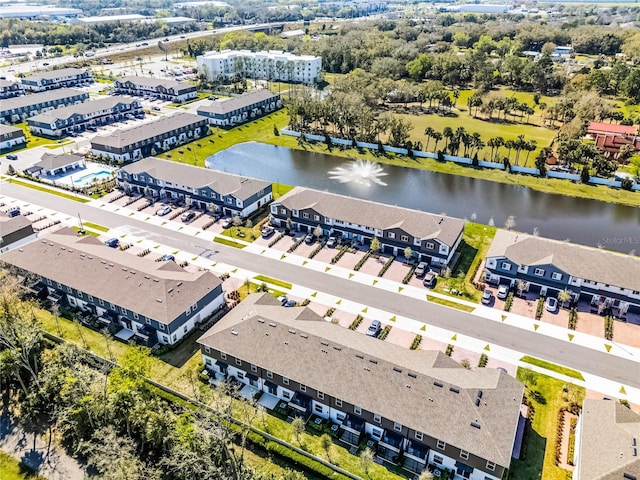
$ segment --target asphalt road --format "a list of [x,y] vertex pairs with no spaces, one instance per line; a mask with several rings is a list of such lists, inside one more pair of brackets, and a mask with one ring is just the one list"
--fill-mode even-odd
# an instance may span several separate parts
[[487,343],[497,345],[627,385],[640,388],[640,364],[630,360],[510,326],[440,305],[428,303],[392,292],[354,282],[254,254],[217,243],[204,242],[194,237],[131,219],[84,204],[35,190],[2,182],[0,186],[0,193],[28,202],[43,205],[66,214],[75,216],[79,213],[84,221],[89,221],[111,228],[124,227],[140,236],[188,252],[241,268],[271,276],[309,288],[315,291],[320,291],[413,319],[475,338]]

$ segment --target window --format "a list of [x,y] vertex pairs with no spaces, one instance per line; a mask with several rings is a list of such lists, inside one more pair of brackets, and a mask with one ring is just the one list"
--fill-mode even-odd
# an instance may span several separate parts
[[242,364],[242,361],[240,359],[236,358],[235,360],[235,364],[239,366],[243,365]]
[[408,236],[404,235],[401,236],[401,241],[404,242],[408,242],[409,239]]
[[324,399],[324,393],[319,391],[317,393],[317,397],[320,399]]
[[284,391],[283,390],[282,395],[285,400],[289,400],[291,398],[291,394],[287,391]]
[[561,280],[563,276],[562,274],[555,272],[553,273],[552,274],[552,279],[557,280]]
[[393,232],[388,232],[388,238],[393,239],[395,239],[395,233]]
[[381,423],[381,415],[377,414],[374,414],[374,421],[377,423]]
[[320,216],[318,215],[314,215],[314,220],[316,221],[320,221]]
[[284,385],[289,385],[289,378],[284,376],[282,380]]
[[93,301],[94,300],[93,296],[89,295],[88,294],[88,299],[89,301]]
[[361,407],[357,406],[352,407],[354,408],[354,413],[358,415],[362,414],[361,413]]
[[110,303],[110,307],[112,310],[116,310],[116,306],[112,303]]
[[150,326],[151,322],[151,319],[147,317],[145,318],[146,324],[149,324]]
[[306,392],[306,385],[302,384],[300,384],[300,391],[305,392]]
[[323,409],[321,405],[319,404],[315,404],[314,407],[314,411],[317,413],[322,413],[323,411]]
[[138,314],[134,312],[133,315],[134,319],[139,319],[139,315]]
[[430,250],[434,250],[435,248],[435,244],[432,242],[427,242],[426,245],[426,249]]
[[47,283],[48,285],[52,285],[52,281],[49,279],[47,279]]
[[415,438],[418,440],[422,441],[423,439],[423,433],[418,431],[416,431],[415,434]]
[[537,276],[544,276],[545,270],[543,269],[537,268],[534,270],[534,274]]
[[191,307],[190,307],[185,311],[187,312],[185,312],[187,316],[189,316],[191,312]]
[[207,358],[205,361],[206,364],[208,365],[212,365],[212,363],[211,359]]
[[394,422],[394,430],[399,432],[402,431],[402,424],[398,423],[399,422]]
[[127,315],[127,310],[122,307],[121,308],[121,312],[123,315]]
[[251,365],[251,371],[253,372],[257,372],[257,366],[255,365]]
[[338,407],[342,407],[342,400],[338,399],[335,399],[335,405]]
[[186,324],[183,329],[183,333],[187,333],[188,329],[188,327]]
[[467,451],[461,450],[460,453],[460,458],[465,459],[465,460],[469,458],[469,453]]
[[67,289],[68,293],[72,293],[72,288],[68,286],[67,285]]
[[220,352],[220,356],[222,360],[227,359],[227,354],[223,352]]
[[444,460],[443,456],[435,455],[433,457],[433,462],[438,464],[442,464]]
[[267,378],[273,378],[273,372],[269,371],[267,371],[266,374]]
[[210,353],[210,347],[206,346],[205,348],[205,352],[208,353]]
[[488,461],[487,462],[486,466],[488,470],[493,471],[495,470],[495,463]]
[[501,265],[501,269],[506,270],[510,270],[511,268],[511,264],[507,262],[502,262]]
[[446,447],[446,443],[442,441],[438,440],[437,443],[437,448],[441,450],[444,450]]
[[336,414],[336,419],[341,422],[346,418],[346,415],[344,413],[340,412]]
[[78,296],[79,298],[83,298],[83,293],[81,291],[77,291]]
[[305,212],[302,213],[302,218],[308,219],[309,217],[309,213]]
[[237,372],[237,375],[238,379],[242,379],[240,380],[244,379],[244,373],[242,372]]
[[160,330],[165,330],[165,325],[161,323],[159,324]]
[[281,207],[280,212],[282,215],[286,215],[286,209],[282,208]]

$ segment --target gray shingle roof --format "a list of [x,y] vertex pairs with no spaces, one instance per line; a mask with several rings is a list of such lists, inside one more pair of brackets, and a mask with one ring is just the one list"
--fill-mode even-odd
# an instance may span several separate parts
[[67,154],[58,154],[44,153],[41,158],[40,161],[33,165],[35,167],[39,167],[45,169],[55,169],[71,164],[85,160],[83,155],[71,153]]
[[80,75],[86,72],[86,70],[77,68],[65,68],[61,69],[35,73],[34,74],[23,77],[25,80],[29,80],[36,81],[45,79],[50,80],[56,79],[61,77],[65,77],[75,75]]
[[[0,239],[7,237],[12,234],[19,231],[24,228],[32,225],[32,222],[22,215],[19,215],[14,217],[10,217],[4,213],[0,213]],[[34,232],[31,228],[30,234]]]
[[192,273],[181,268],[173,261],[157,262],[108,247],[92,236],[78,237],[73,229],[65,227],[30,243],[1,255],[0,260],[92,295],[163,323],[169,323],[222,283],[217,277],[208,271]]
[[154,88],[161,86],[167,89],[173,89],[177,93],[181,91],[193,88],[194,85],[178,82],[174,80],[137,76],[125,76],[117,81],[121,84],[127,82],[131,82],[132,84],[142,86]]
[[[467,370],[440,352],[419,350],[413,351],[345,329],[324,320],[306,307],[283,308],[277,300],[267,294],[250,296],[218,322],[198,340],[200,344],[214,348],[300,382],[325,393],[443,441],[505,467],[509,466],[524,386],[507,374],[496,369]],[[478,390],[482,390],[481,403],[475,407]],[[451,392],[450,387],[458,387],[459,393]],[[433,384],[435,380],[442,382],[442,388]],[[472,422],[477,423],[481,428],[471,426]]]
[[424,239],[437,239],[450,246],[453,245],[463,230],[465,221],[457,218],[433,214],[385,204],[300,187],[296,187],[274,203],[283,205],[289,209],[300,210],[310,208],[327,217],[383,230],[398,228],[417,238]]
[[222,195],[232,195],[239,199],[244,200],[269,186],[269,182],[208,169],[182,164],[153,157],[148,157],[121,168],[129,174],[137,174],[146,173],[157,179],[199,189],[207,186]]
[[80,95],[85,95],[87,100],[89,97],[87,93],[80,90],[66,88],[63,88],[16,97],[14,97],[7,99],[3,99],[0,103],[0,111],[7,111],[18,108],[28,107],[50,101],[65,99]]
[[97,136],[92,141],[92,146],[110,146],[114,148],[123,148],[138,142],[145,141],[152,137],[195,124],[199,122],[207,122],[206,117],[199,116],[184,112],[179,112],[169,116],[164,116],[157,120],[150,122],[141,124],[128,129],[121,129],[117,130],[108,136]]
[[213,102],[209,104],[198,107],[198,113],[203,112],[214,114],[223,115],[228,113],[254,104],[260,102],[271,99],[276,99],[277,95],[265,89],[243,94],[227,100]]
[[580,480],[621,480],[625,473],[640,478],[640,416],[616,401],[586,399],[583,404],[581,432],[579,442],[579,457],[577,473]]
[[57,120],[65,120],[75,114],[89,114],[107,109],[111,109],[120,104],[130,104],[138,101],[130,96],[110,96],[97,99],[52,110],[30,117],[29,121],[33,121],[51,124]]
[[494,239],[487,253],[487,258],[494,257],[505,257],[520,265],[540,265],[551,264],[570,275],[576,277],[629,289],[640,292],[640,258],[599,249],[529,235],[505,230],[498,230]]
[[19,128],[10,125],[0,124],[0,136],[8,134],[12,134],[16,132],[21,132],[24,136],[24,132]]
[[0,88],[7,88],[12,86],[13,85],[19,84],[20,83],[16,81],[4,80],[0,79]]

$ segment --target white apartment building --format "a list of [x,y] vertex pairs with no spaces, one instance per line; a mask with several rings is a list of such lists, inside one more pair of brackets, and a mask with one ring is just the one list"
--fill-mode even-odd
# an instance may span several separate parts
[[219,52],[209,52],[197,57],[198,72],[205,73],[210,80],[219,79],[229,79],[236,75],[256,79],[286,81],[303,83],[308,84],[317,82],[320,78],[321,64],[321,58],[307,55],[294,55],[288,52],[276,51],[267,51],[253,52],[246,50],[226,50]]

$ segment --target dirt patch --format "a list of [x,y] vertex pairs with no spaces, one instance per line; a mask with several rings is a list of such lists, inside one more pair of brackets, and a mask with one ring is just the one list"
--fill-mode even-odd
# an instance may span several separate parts
[[378,274],[384,265],[388,257],[381,256],[378,258],[373,258],[371,255],[364,264],[359,271],[362,273],[377,277]]
[[[401,283],[404,278],[410,269],[409,265],[402,261],[395,260],[387,270],[383,276],[383,278]],[[422,284],[421,280],[417,279],[417,286],[421,286]]]
[[393,322],[389,323],[392,327],[385,341],[391,343],[401,346],[405,348],[409,348],[415,337],[415,333],[395,327]]
[[349,252],[345,253],[336,265],[345,268],[352,270],[365,253],[358,251],[357,253],[353,253]]

